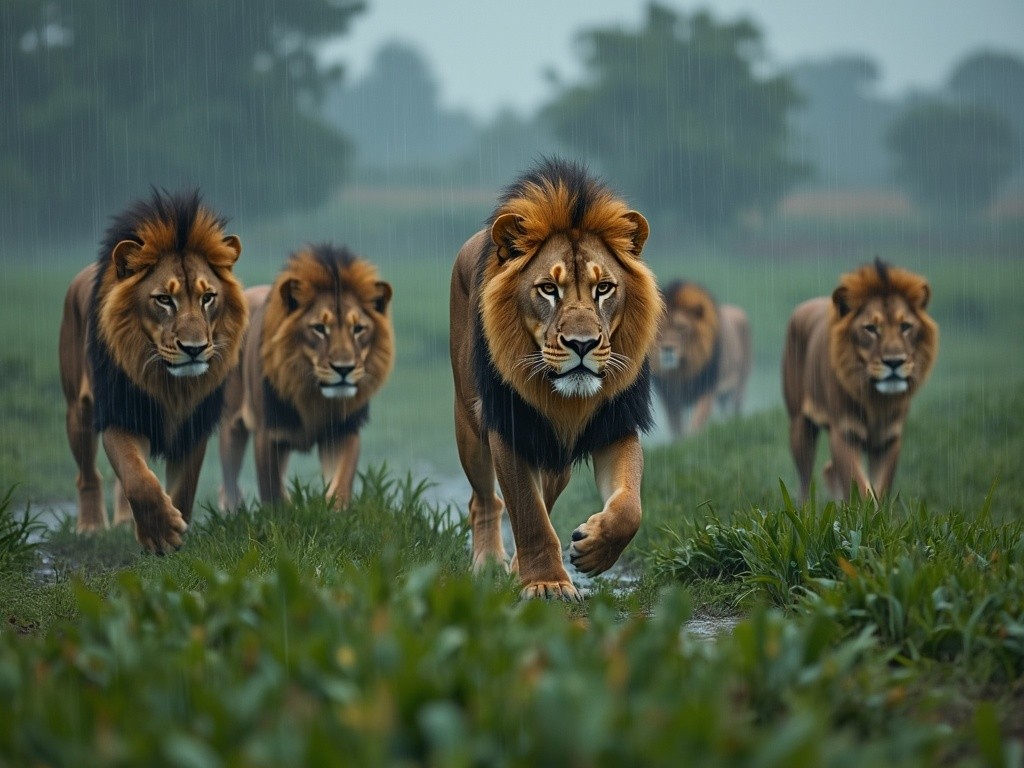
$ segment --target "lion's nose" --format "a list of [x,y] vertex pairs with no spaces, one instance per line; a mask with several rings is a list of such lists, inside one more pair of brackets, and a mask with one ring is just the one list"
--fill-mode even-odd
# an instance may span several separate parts
[[332,369],[337,373],[344,379],[355,369],[355,365],[342,365],[331,363]]
[[185,344],[178,339],[177,344],[178,348],[195,360],[209,345],[207,342]]
[[568,339],[562,336],[561,340],[563,345],[574,351],[582,360],[588,352],[597,347],[599,343],[597,339]]
[[894,370],[896,370],[906,362],[907,357],[905,354],[885,356],[881,359],[885,365]]

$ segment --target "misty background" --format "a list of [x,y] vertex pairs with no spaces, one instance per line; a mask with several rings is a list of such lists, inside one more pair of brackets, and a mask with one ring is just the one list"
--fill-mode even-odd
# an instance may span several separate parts
[[[367,435],[369,457],[392,458],[416,471],[457,470],[451,431],[446,307],[448,278],[456,249],[484,222],[500,189],[543,155],[556,153],[584,161],[648,217],[653,227],[647,255],[663,282],[682,276],[704,281],[720,299],[744,304],[755,323],[756,372],[747,410],[778,406],[778,341],[790,307],[806,296],[830,291],[840,273],[879,254],[905,266],[970,278],[973,256],[994,257],[1004,282],[1020,285],[1024,211],[1024,5],[1012,0],[970,3],[930,0],[844,4],[717,2],[402,2],[395,0],[242,0],[141,3],[124,0],[3,0],[0,11],[0,223],[5,313],[15,327],[2,352],[7,378],[0,391],[0,482],[68,473],[54,343],[62,293],[73,274],[91,260],[109,217],[154,187],[198,186],[244,242],[238,271],[248,285],[271,281],[290,251],[312,240],[346,243],[374,262],[394,285],[399,360]],[[941,320],[977,329],[992,321],[979,300],[954,286],[939,286]],[[1024,377],[1019,312],[1004,329],[1019,341],[1000,362],[1007,377]],[[25,430],[41,428],[44,457],[21,448]],[[807,284],[789,285],[797,272]]]

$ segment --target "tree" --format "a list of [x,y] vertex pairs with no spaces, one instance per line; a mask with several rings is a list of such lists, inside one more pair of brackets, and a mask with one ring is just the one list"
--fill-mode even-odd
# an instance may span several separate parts
[[801,63],[788,73],[805,101],[790,114],[793,133],[793,154],[815,169],[814,183],[828,187],[843,186],[883,186],[889,179],[889,160],[885,144],[885,133],[897,110],[895,105],[874,95],[873,90],[878,78],[878,69],[872,61],[861,56],[842,56],[818,61]]
[[468,148],[475,130],[474,122],[464,113],[443,110],[439,104],[437,84],[421,54],[414,49],[396,41],[382,46],[376,53],[370,70],[364,79],[350,87],[338,90],[328,98],[326,113],[328,118],[350,137],[355,145],[358,164],[365,167],[384,168],[408,168],[418,166],[436,166],[450,161]]
[[912,105],[892,126],[887,135],[887,143],[894,157],[896,176],[919,204],[939,215],[966,218],[990,205],[1003,182],[1012,174],[1017,160],[1017,138],[1007,118],[985,107],[952,104],[931,100]]
[[556,136],[573,150],[595,160],[614,184],[651,211],[699,227],[716,227],[732,221],[745,208],[769,209],[807,170],[789,156],[788,114],[800,99],[787,77],[757,75],[762,52],[760,32],[751,22],[719,23],[705,11],[688,17],[656,4],[650,4],[644,25],[636,32],[617,29],[594,29],[579,36],[588,80],[564,89],[544,111]]
[[362,4],[357,0],[179,0],[173,3],[106,0],[5,0],[0,7],[0,45],[2,65],[0,100],[14,118],[0,122],[0,183],[8,196],[0,207],[0,225],[23,229],[44,226],[96,227],[130,199],[146,193],[150,184],[168,186],[199,185],[213,202],[229,210],[265,211],[315,202],[344,177],[347,142],[313,115],[326,87],[341,77],[340,69],[320,66],[314,47],[324,38],[343,32]]

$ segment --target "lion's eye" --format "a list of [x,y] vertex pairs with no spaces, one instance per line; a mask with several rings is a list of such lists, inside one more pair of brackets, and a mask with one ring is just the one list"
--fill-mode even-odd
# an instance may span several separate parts
[[558,288],[556,284],[552,283],[543,283],[538,286],[539,292],[545,296],[556,297],[558,296]]
[[595,288],[595,296],[600,297],[610,294],[615,289],[615,284],[608,281],[601,281]]
[[873,323],[868,323],[863,326],[864,330],[868,333],[872,335],[877,336],[879,331],[877,325]]
[[310,329],[317,335],[322,337],[326,336],[328,331],[327,326],[323,323],[315,323],[310,325]]
[[201,298],[201,303],[204,308],[209,308],[212,304],[216,298],[217,294],[212,292],[206,292]]
[[358,335],[366,330],[366,326],[358,323],[353,325],[352,329],[353,335]]
[[166,294],[158,294],[153,296],[153,299],[160,305],[165,307],[174,308],[174,300],[170,295]]
[[905,334],[909,333],[913,329],[913,325],[908,322],[902,322],[900,328],[902,333]]

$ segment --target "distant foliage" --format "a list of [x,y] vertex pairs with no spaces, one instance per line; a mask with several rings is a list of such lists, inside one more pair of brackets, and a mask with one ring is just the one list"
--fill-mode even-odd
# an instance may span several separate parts
[[790,156],[788,115],[800,99],[790,80],[783,76],[764,77],[756,72],[761,61],[761,33],[750,20],[721,24],[705,11],[689,16],[653,3],[640,30],[600,29],[584,32],[580,38],[587,75],[585,83],[565,87],[544,112],[558,138],[575,151],[596,161],[609,178],[647,213],[666,216],[695,227],[711,229],[732,222],[743,209],[770,209],[807,170]]
[[887,143],[894,157],[895,174],[918,204],[940,216],[965,218],[982,211],[992,203],[1002,184],[1010,177],[1019,161],[1017,137],[1008,119],[987,107],[972,105],[958,105],[932,100],[913,105],[893,123],[887,135]]
[[4,73],[0,81],[0,100],[7,116],[0,124],[0,183],[6,191],[0,230],[36,231],[52,227],[97,229],[109,214],[154,184],[172,186],[199,184],[213,203],[233,213],[243,209],[259,212],[318,202],[342,178],[347,164],[347,142],[313,115],[326,87],[341,78],[340,68],[324,68],[316,59],[315,44],[343,32],[363,4],[358,0],[239,0],[124,3],[117,0],[5,0],[0,15],[0,40]]

